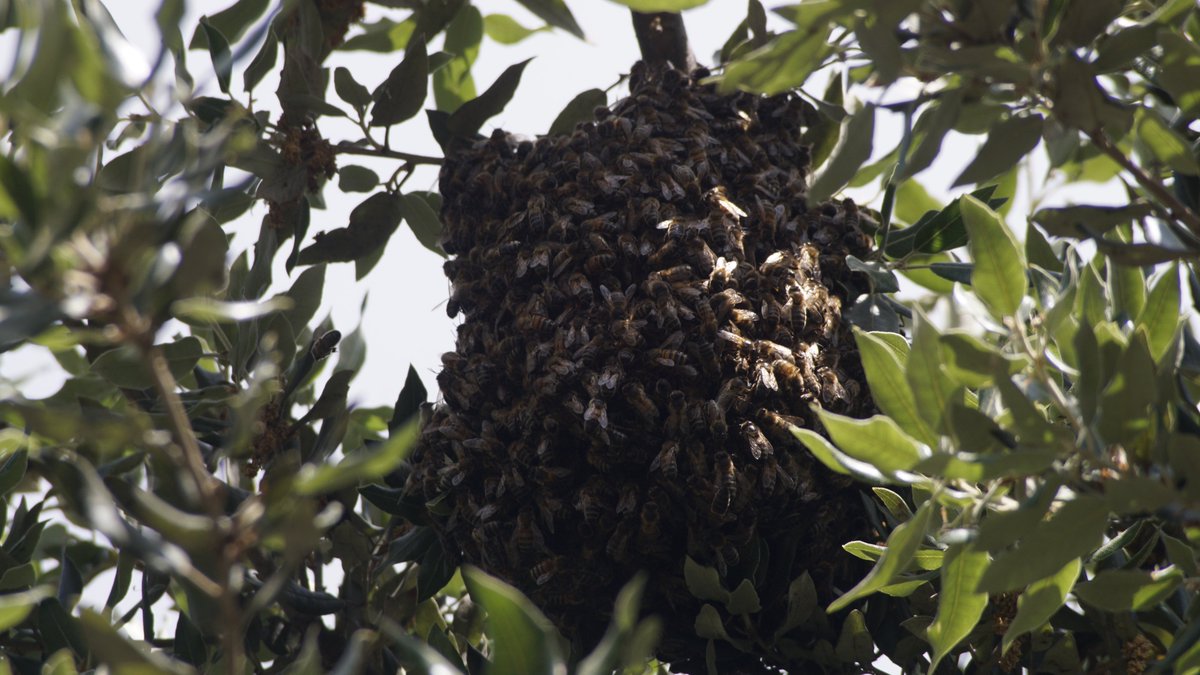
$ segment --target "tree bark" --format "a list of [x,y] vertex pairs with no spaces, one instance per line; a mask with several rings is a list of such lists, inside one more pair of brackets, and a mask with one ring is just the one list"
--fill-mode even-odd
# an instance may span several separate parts
[[697,63],[688,43],[686,29],[680,14],[667,12],[655,13],[646,13],[632,12],[632,21],[643,59],[650,66],[664,66],[669,64],[686,73],[694,69]]

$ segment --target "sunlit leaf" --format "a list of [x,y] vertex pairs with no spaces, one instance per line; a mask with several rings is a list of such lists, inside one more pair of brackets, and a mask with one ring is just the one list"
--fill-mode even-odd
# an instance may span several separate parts
[[1084,602],[1110,612],[1135,611],[1143,611],[1151,608],[1163,601],[1183,582],[1184,573],[1173,567],[1151,572],[1136,570],[1126,570],[1112,569],[1099,572],[1092,580],[1075,585],[1074,593]]
[[895,577],[909,565],[914,555],[920,547],[930,523],[932,508],[932,500],[923,504],[917,511],[912,519],[898,526],[888,537],[886,550],[870,573],[851,589],[830,604],[827,611],[833,613],[847,606],[851,603],[875,592],[892,582]]
[[824,201],[845,187],[859,169],[870,157],[872,151],[875,119],[875,106],[865,105],[857,111],[843,123],[841,139],[809,188],[808,198],[814,202]]
[[1082,565],[1080,559],[1073,559],[1057,572],[1031,584],[1019,595],[1017,612],[1003,637],[1001,651],[1006,653],[1010,646],[1022,635],[1037,629],[1051,618],[1065,602],[1067,595],[1074,586]]
[[1027,284],[1024,254],[1013,233],[993,210],[973,196],[968,195],[963,198],[961,204],[962,215],[969,237],[968,246],[975,264],[972,274],[972,285],[975,293],[999,320],[1014,315],[1025,295]]
[[487,611],[486,625],[489,636],[493,639],[495,649],[488,672],[498,675],[551,675],[564,668],[553,624],[526,598],[513,588],[472,566],[463,568],[463,577],[472,599]]
[[976,588],[989,562],[987,551],[977,550],[970,544],[951,546],[946,552],[946,557],[941,569],[941,583],[938,598],[938,609],[933,623],[928,627],[927,634],[934,651],[931,669],[936,669],[937,664],[974,629],[988,603],[987,593],[979,592]]

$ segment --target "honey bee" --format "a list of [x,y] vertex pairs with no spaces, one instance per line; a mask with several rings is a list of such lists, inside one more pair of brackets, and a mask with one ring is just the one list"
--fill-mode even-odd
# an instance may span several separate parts
[[593,202],[577,197],[570,197],[563,202],[563,207],[567,211],[577,216],[589,216],[593,214],[595,209]]
[[650,464],[650,471],[659,471],[666,479],[675,479],[678,475],[678,456],[680,448],[679,442],[675,440],[668,440],[663,443],[660,450]]
[[672,202],[685,199],[687,196],[687,191],[674,179],[670,176],[666,175],[660,175],[658,180],[660,191],[664,201],[668,202]]
[[520,331],[535,333],[544,333],[554,328],[554,322],[547,316],[532,314],[526,314],[517,318],[516,322],[516,326]]
[[[708,282],[708,290],[712,293],[718,293],[730,289],[736,289],[738,283],[735,273],[739,265],[736,260],[726,260],[723,256],[717,258],[713,268],[709,275]],[[721,228],[716,228],[713,233],[721,230]]]
[[617,237],[618,248],[623,256],[630,259],[636,259],[642,257],[642,252],[637,238],[632,233],[624,232]]
[[652,400],[646,393],[642,385],[636,382],[628,382],[621,388],[626,400],[634,411],[643,420],[648,423],[655,423],[659,417],[659,410]]
[[599,398],[592,398],[583,414],[583,418],[586,424],[590,426],[597,426],[602,429],[607,429],[609,423],[606,402]]
[[618,364],[609,363],[602,370],[597,380],[597,386],[602,392],[606,390],[608,394],[612,393],[622,381],[624,373]]
[[653,273],[651,276],[663,281],[673,283],[687,281],[694,277],[694,271],[690,265],[684,264],[673,266],[669,268],[659,270]]
[[710,168],[707,149],[705,144],[693,142],[689,145],[688,152],[688,160],[697,179],[697,185],[709,174]]
[[718,186],[711,189],[704,194],[704,200],[712,207],[733,218],[746,218],[748,214],[734,203],[729,200],[722,186]]
[[539,232],[545,229],[546,200],[544,194],[536,193],[531,195],[526,205],[525,215],[529,226],[534,232]]
[[696,270],[700,275],[706,277],[710,276],[716,265],[717,258],[712,250],[704,240],[698,236],[689,240],[687,251],[687,260]]
[[744,304],[748,304],[746,297],[733,288],[727,288],[714,294],[711,300],[716,302],[716,307],[715,312],[717,321],[724,321],[735,309]]
[[614,561],[620,563],[628,562],[632,526],[629,520],[624,520],[619,524],[610,537],[606,545],[606,552],[609,558]]
[[627,292],[622,292],[619,288],[615,291],[610,291],[606,286],[600,285],[600,292],[607,310],[610,317],[624,317],[626,310],[628,297],[637,287],[632,285]]
[[337,351],[336,347],[342,337],[340,331],[334,330],[330,330],[315,338],[310,348],[310,354],[314,360],[318,361],[326,358]]
[[575,505],[576,509],[582,512],[585,522],[592,524],[596,523],[607,511],[605,500],[605,484],[601,478],[596,476],[579,489]]
[[734,377],[726,380],[722,385],[715,400],[723,414],[728,414],[730,410],[740,411],[746,402],[746,397],[750,390],[748,383],[742,377]]
[[732,458],[727,451],[718,451],[714,458],[714,473],[716,481],[716,489],[711,506],[714,513],[723,514],[727,513],[737,494],[737,479],[736,468]]
[[598,275],[612,268],[616,261],[616,256],[611,253],[599,253],[589,257],[586,261],[585,268],[588,273],[594,275]]
[[667,430],[677,436],[682,436],[686,422],[684,409],[686,404],[685,394],[679,390],[672,390],[668,397],[668,414],[666,424]]
[[569,294],[576,299],[589,304],[593,298],[593,289],[590,281],[587,276],[578,272],[574,272],[568,279],[567,284]]
[[678,349],[660,348],[649,350],[648,354],[653,361],[659,365],[670,368],[684,365],[688,358],[686,353]]
[[747,444],[748,449],[752,457],[757,460],[765,456],[771,456],[774,450],[773,446],[759,428],[752,421],[746,420],[740,426],[741,433]]
[[649,266],[654,267],[660,267],[664,265],[675,256],[678,249],[678,244],[676,240],[668,238],[663,245],[647,257],[646,261]]
[[846,390],[842,385],[838,376],[834,370],[829,368],[819,368],[816,374],[820,382],[820,393],[822,402],[830,406],[836,402],[848,402],[849,400]]
[[797,258],[798,266],[805,280],[819,280],[821,276],[819,261],[820,251],[810,243],[805,243],[800,247]]
[[661,517],[658,504],[654,501],[647,501],[642,508],[640,516],[640,537],[647,543],[656,541],[660,536],[660,521]]
[[553,578],[560,571],[563,566],[563,557],[557,555],[545,559],[531,567],[530,572],[533,579],[538,586],[543,586]]
[[781,306],[769,295],[764,297],[762,304],[761,316],[769,332],[774,333],[779,326],[781,314]]
[[778,381],[775,377],[774,372],[770,364],[764,361],[760,360],[755,363],[755,370],[756,376],[755,385],[759,387],[773,391],[779,391]]
[[648,228],[653,227],[658,223],[664,220],[661,216],[661,204],[655,197],[648,197],[642,201],[640,209],[640,214],[642,225]]

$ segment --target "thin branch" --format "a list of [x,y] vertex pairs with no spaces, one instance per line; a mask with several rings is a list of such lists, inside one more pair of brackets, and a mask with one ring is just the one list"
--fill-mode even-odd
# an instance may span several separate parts
[[1144,188],[1163,206],[1167,209],[1167,214],[1170,218],[1183,223],[1192,234],[1200,236],[1200,215],[1182,203],[1159,181],[1151,177],[1137,165],[1130,160],[1126,154],[1112,144],[1103,131],[1091,131],[1086,133],[1096,146],[1132,175],[1138,184]]
[[333,146],[335,151],[340,154],[358,155],[389,158],[401,160],[411,164],[440,165],[444,162],[443,158],[409,153],[382,148],[369,148],[348,144],[344,142]]
[[652,66],[661,66],[669,64],[686,73],[696,68],[696,59],[689,46],[686,29],[680,14],[667,12],[653,13],[632,12],[632,20],[635,33],[642,55],[642,60]]

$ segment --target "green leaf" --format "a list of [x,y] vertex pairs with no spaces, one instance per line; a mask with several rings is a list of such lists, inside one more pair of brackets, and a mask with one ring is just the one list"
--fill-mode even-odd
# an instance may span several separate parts
[[941,568],[941,579],[937,613],[933,622],[928,628],[927,635],[934,652],[930,670],[934,671],[941,660],[975,628],[988,602],[987,594],[975,590],[989,562],[987,551],[977,550],[970,544],[952,546],[946,551],[945,560]]
[[894,475],[898,472],[908,471],[930,452],[928,447],[909,436],[890,418],[878,415],[865,419],[856,419],[839,415],[818,409],[817,413],[834,444],[843,452],[853,458],[870,464],[886,475]]
[[1158,83],[1169,92],[1182,114],[1193,120],[1200,115],[1200,89],[1195,86],[1196,81],[1200,81],[1200,47],[1193,41],[1173,30],[1163,27],[1158,32],[1158,44],[1163,48],[1163,54],[1158,71]]
[[419,423],[414,419],[400,429],[386,441],[373,448],[352,453],[336,465],[304,465],[297,475],[293,490],[298,495],[313,495],[328,494],[345,488],[375,481],[396,469],[414,445],[419,434]]
[[684,565],[684,575],[686,586],[693,596],[702,600],[711,600],[726,603],[730,602],[730,594],[721,584],[719,574],[715,568],[700,565],[689,556],[685,556]]
[[748,579],[744,579],[730,595],[725,608],[732,614],[736,616],[753,614],[761,611],[760,600],[752,582]]
[[1051,40],[1051,44],[1061,44],[1070,47],[1087,46],[1110,25],[1125,9],[1125,0],[1071,0],[1066,5]]
[[785,620],[775,632],[776,639],[793,629],[806,623],[812,615],[817,606],[818,598],[814,583],[806,570],[789,584],[787,596],[787,610]]
[[222,35],[221,31],[211,24],[206,18],[201,18],[200,23],[206,36],[212,64],[218,80],[219,89],[228,94],[232,72],[232,57],[227,39]]
[[469,565],[463,567],[463,578],[471,598],[487,612],[486,624],[489,637],[493,640],[494,651],[488,673],[495,675],[551,675],[565,669],[553,624],[525,597],[515,589]]
[[[4,456],[3,462],[0,466],[0,498],[4,497],[19,484],[24,477],[28,466],[28,450],[21,448]],[[0,627],[0,631],[5,630]]]
[[822,167],[820,174],[816,176],[810,186],[808,196],[810,203],[818,203],[824,201],[847,185],[859,169],[870,157],[873,145],[875,106],[868,104],[859,109],[843,123],[841,137],[830,157]]
[[711,640],[729,640],[729,636],[724,627],[719,611],[713,605],[705,603],[701,608],[694,622],[694,631],[699,638]]
[[705,5],[709,0],[612,0],[612,1],[630,8],[634,11],[643,13],[662,12],[677,12]]
[[896,180],[901,181],[914,176],[930,166],[939,154],[945,134],[954,126],[960,113],[963,96],[960,88],[942,92],[921,114],[913,127],[913,139],[910,150],[902,168],[896,176]]
[[484,32],[484,21],[478,9],[472,6],[467,6],[462,9],[447,27],[444,48],[452,57],[445,65],[434,73],[433,88],[437,109],[449,113],[455,112],[463,103],[476,97],[477,93],[471,70],[479,52]]
[[899,573],[906,569],[919,549],[929,527],[931,518],[933,500],[927,500],[915,513],[913,519],[898,526],[888,537],[886,550],[868,575],[860,581],[857,585],[837,599],[826,610],[833,614],[851,603],[875,592],[891,583]]
[[1073,559],[1057,572],[1031,584],[1019,595],[1017,612],[1003,637],[1001,649],[1002,653],[1007,652],[1010,646],[1021,636],[1037,629],[1048,621],[1063,605],[1069,592],[1073,588],[1082,566],[1080,559]]
[[941,349],[941,361],[944,371],[956,381],[970,388],[979,388],[990,385],[998,371],[1010,374],[1017,372],[1028,364],[1028,357],[1002,353],[997,347],[963,331],[955,329],[942,335],[938,339]]
[[951,187],[987,181],[1011,169],[1040,142],[1043,125],[1043,117],[1039,114],[1011,117],[993,128],[974,159],[955,180]]
[[1057,458],[1056,453],[1043,450],[1020,450],[1004,453],[973,454],[959,450],[954,454],[938,453],[923,460],[914,467],[914,471],[931,476],[935,475],[951,480],[964,480],[974,482],[981,482],[1003,478],[1016,478],[1037,474],[1051,467]]
[[5,632],[25,621],[36,607],[43,599],[53,596],[53,589],[48,586],[40,586],[26,591],[0,594],[0,632]]
[[[91,371],[118,387],[132,389],[144,389],[153,386],[154,379],[148,366],[148,359],[129,346],[103,352],[91,365]],[[158,346],[162,353],[173,376],[178,379],[189,373],[201,357],[203,352],[200,340],[189,335],[174,342]]]
[[498,43],[509,45],[516,44],[536,33],[544,31],[547,27],[535,28],[526,28],[511,17],[503,14],[491,14],[483,17],[484,29],[487,36]]
[[607,103],[607,94],[601,89],[588,89],[575,96],[559,114],[555,119],[548,132],[549,135],[569,134],[578,123],[591,120],[595,109]]
[[922,312],[916,310],[912,325],[912,347],[905,368],[905,379],[913,396],[917,412],[923,417],[929,428],[936,430],[941,428],[943,416],[951,399],[954,387],[946,379],[941,369],[942,358],[939,343],[940,336],[936,328]]
[[[170,674],[183,675],[194,671],[168,658],[161,652],[155,652],[143,645],[132,641],[115,628],[107,617],[88,609],[83,609],[79,621],[79,625],[95,658],[116,672]],[[174,652],[178,655],[185,653],[185,645],[177,641]],[[180,621],[187,621],[186,616],[181,616]]]
[[372,103],[373,98],[369,90],[363,85],[356,81],[352,73],[346,67],[337,67],[334,72],[334,84],[337,95],[344,101],[360,111],[364,110]]
[[940,200],[935,199],[917,180],[905,180],[897,187],[895,195],[895,206],[893,214],[896,219],[911,224],[918,222],[928,214],[936,214],[941,208]]
[[877,483],[894,482],[895,478],[885,475],[871,464],[851,457],[842,452],[821,435],[811,430],[793,427],[791,431],[821,463],[834,472],[854,476],[866,482]]
[[1139,107],[1136,112],[1134,126],[1138,139],[1158,161],[1180,173],[1194,176],[1200,174],[1200,166],[1186,139],[1170,127],[1155,113],[1143,107]]
[[913,514],[906,501],[897,493],[889,489],[882,487],[873,487],[872,491],[878,497],[892,517],[897,523],[909,520]]
[[976,294],[999,321],[1014,315],[1026,293],[1027,281],[1025,272],[1026,264],[1023,251],[1012,232],[992,209],[974,197],[969,195],[962,199],[961,206],[963,221],[969,237],[968,246],[975,265],[972,275],[972,286]]
[[[894,258],[905,257],[915,252],[922,253],[936,253],[967,245],[967,234],[963,224],[960,205],[963,198],[957,198],[938,213],[926,213],[918,222],[907,228],[889,234],[885,250],[888,255]],[[1004,199],[991,198],[997,187],[990,185],[971,192],[971,196],[986,201],[989,207],[995,208],[1003,204]]]
[[380,183],[378,175],[371,169],[355,165],[344,165],[338,167],[339,187],[343,192],[369,192],[375,189]]
[[263,44],[242,75],[244,90],[249,93],[262,79],[266,74],[274,69],[278,55],[279,46],[277,37],[273,28],[268,28]]
[[241,301],[231,302],[202,297],[187,298],[174,302],[171,306],[171,312],[177,318],[193,326],[199,326],[210,323],[222,323],[226,324],[243,322],[265,317],[277,312],[282,312],[293,308],[294,304],[290,297],[277,296],[266,301]]
[[843,623],[839,638],[835,647],[835,652],[840,659],[846,662],[852,662],[867,665],[876,659],[874,643],[867,627],[865,617],[860,610],[854,609],[848,614]]
[[457,136],[468,138],[474,136],[488,119],[501,112],[512,98],[519,84],[523,72],[530,60],[526,60],[509,67],[499,76],[487,90],[477,97],[462,104],[448,119],[447,126],[451,133]]
[[404,216],[404,197],[387,192],[378,192],[371,195],[351,211],[348,226],[317,234],[313,243],[299,252],[297,259],[298,264],[313,265],[324,262],[347,262],[364,257],[385,246]]
[[[842,545],[842,549],[861,559],[874,562],[878,560],[887,549],[881,545],[855,540]],[[923,549],[916,552],[913,558],[913,567],[920,570],[933,571],[941,569],[945,559],[945,552],[935,549]]]
[[1142,434],[1148,432],[1152,425],[1152,418],[1147,409],[1156,404],[1158,397],[1155,363],[1147,343],[1146,334],[1140,331],[1134,334],[1123,352],[1115,370],[1101,394],[1098,421],[1098,431],[1107,443],[1130,444]]
[[269,4],[269,0],[238,0],[234,4],[210,17],[204,17],[201,21],[201,26],[196,29],[189,44],[189,49],[206,49],[210,48],[208,31],[204,28],[204,24],[209,24],[217,30],[230,41],[237,41],[245,32],[249,26],[265,12]]
[[572,15],[564,0],[516,0],[532,13],[552,26],[565,30],[581,40],[586,38],[584,33]]
[[428,249],[446,258],[445,252],[440,247],[442,223],[435,209],[430,203],[430,193],[414,193],[404,195],[400,207],[404,218],[420,243]]
[[1163,357],[1175,335],[1182,318],[1180,314],[1181,287],[1178,265],[1172,265],[1162,272],[1158,279],[1154,283],[1147,297],[1145,304],[1136,319],[1135,324],[1139,329],[1145,331],[1152,359],[1157,362]]
[[370,126],[390,126],[412,118],[421,110],[428,92],[428,56],[424,36],[415,36],[409,42],[403,59],[390,73],[385,81],[373,93],[374,105],[370,122]]
[[1184,574],[1172,565],[1164,569],[1151,572],[1137,570],[1125,570],[1113,569],[1100,571],[1092,580],[1077,585],[1073,592],[1084,602],[1109,612],[1138,611],[1148,610],[1165,600],[1183,581]]
[[832,50],[826,41],[827,32],[819,30],[797,30],[782,34],[766,45],[747,54],[727,66],[718,86],[722,93],[743,90],[770,95],[778,94],[801,86]]
[[880,410],[894,420],[900,428],[921,442],[931,445],[936,442],[937,435],[920,413],[916,398],[905,377],[904,366],[894,352],[874,333],[865,332],[855,328],[854,333],[868,384],[873,397]]
[[1020,539],[1017,548],[999,553],[980,581],[978,590],[996,593],[1016,589],[1055,573],[1072,560],[1088,554],[1101,544],[1108,521],[1108,507],[1102,498],[1090,496],[1077,496],[1064,504],[1047,521],[1039,522]]

